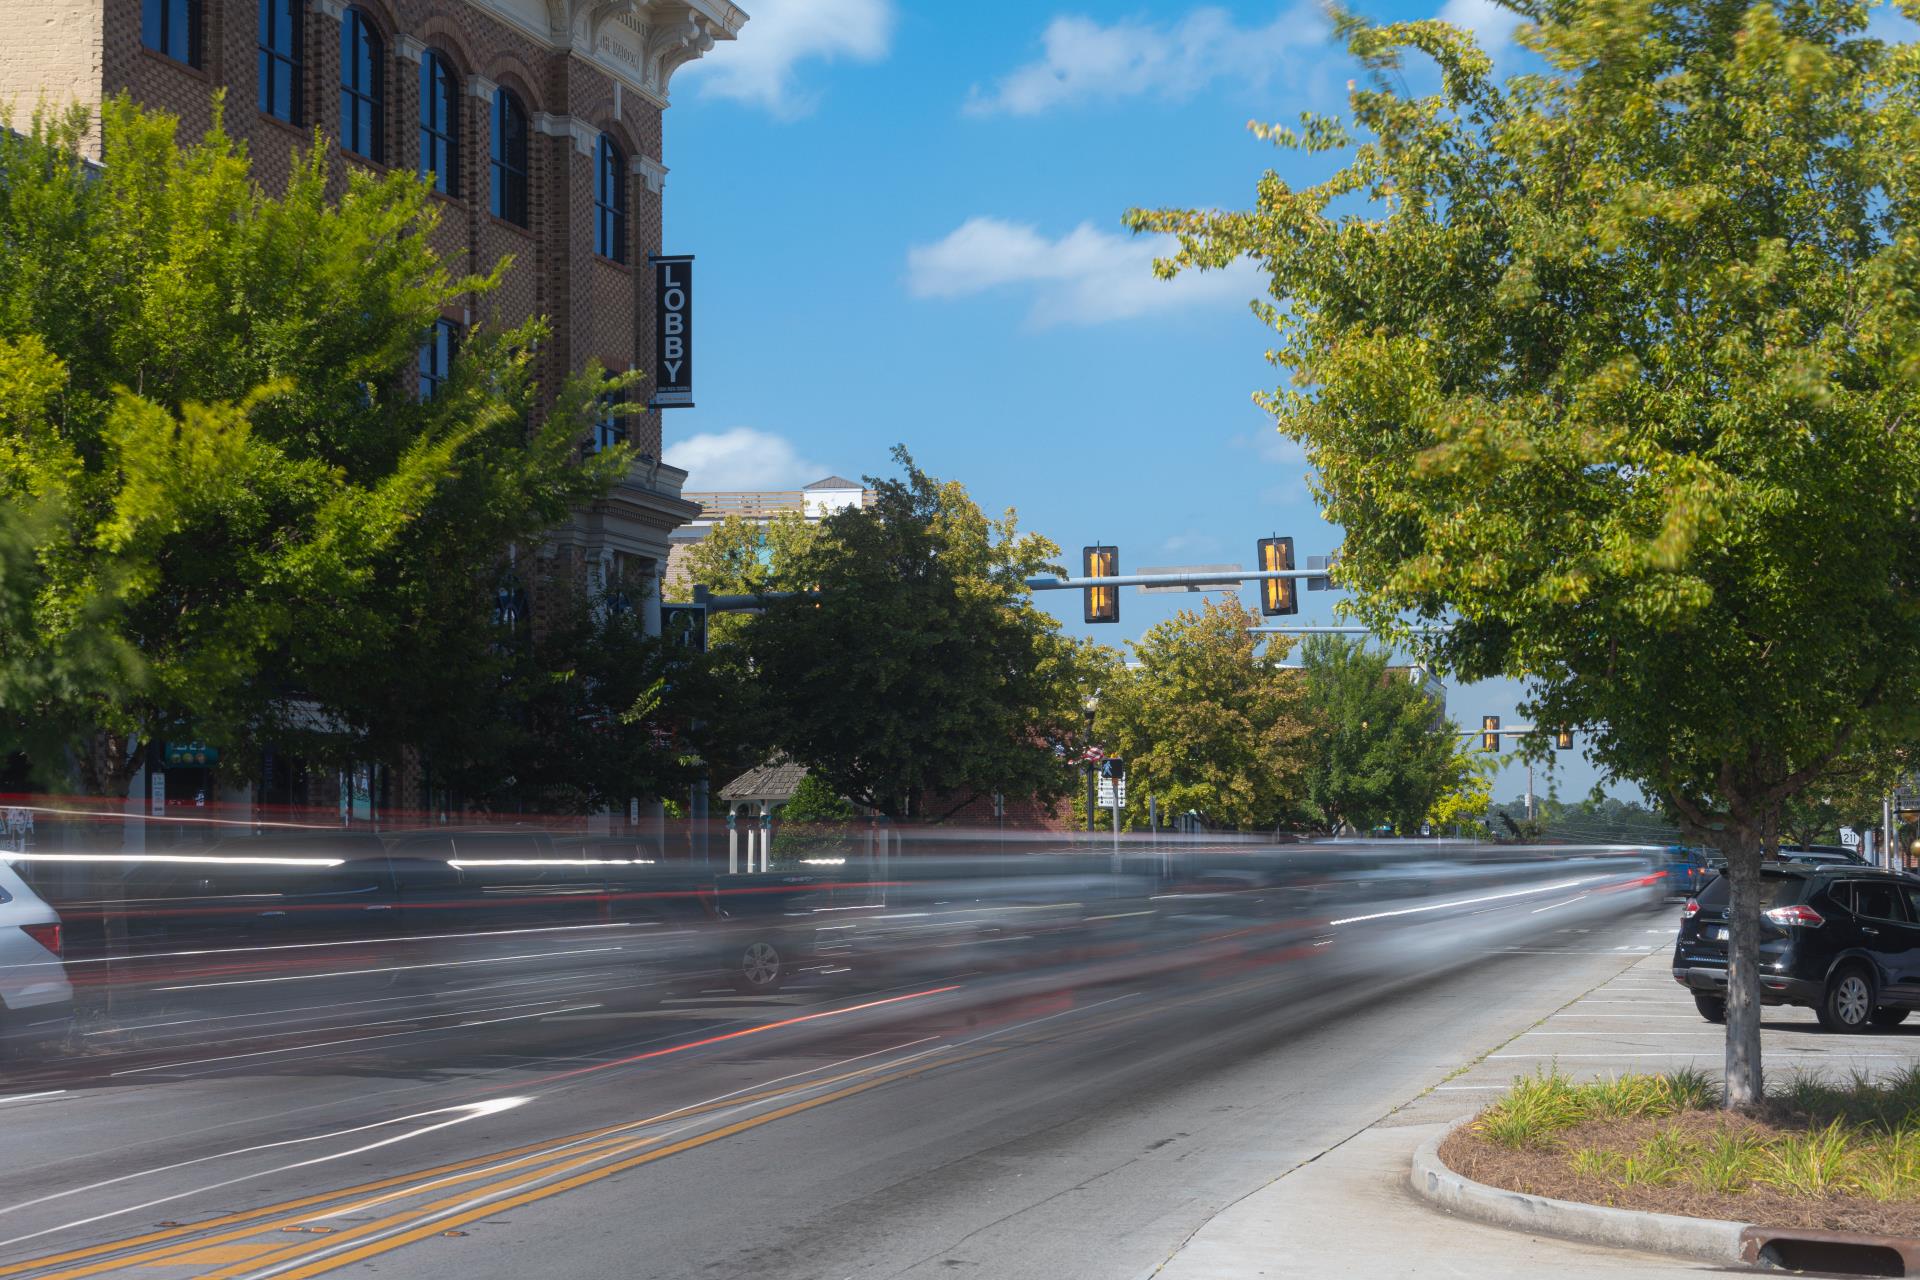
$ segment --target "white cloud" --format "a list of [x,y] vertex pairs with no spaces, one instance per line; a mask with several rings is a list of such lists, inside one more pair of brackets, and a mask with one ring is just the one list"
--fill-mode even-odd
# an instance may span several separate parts
[[1041,33],[1042,58],[1016,68],[988,91],[975,85],[964,109],[970,114],[1032,115],[1066,103],[1152,94],[1174,99],[1187,97],[1221,78],[1261,87],[1277,69],[1287,73],[1294,52],[1326,43],[1329,27],[1323,12],[1313,4],[1295,3],[1264,26],[1241,27],[1222,8],[1199,8],[1170,25],[1123,20],[1107,26],[1083,15],[1056,16]]
[[1525,20],[1524,16],[1491,0],[1447,0],[1436,16],[1441,20],[1466,29],[1474,33],[1482,49],[1492,55],[1498,55],[1511,41],[1514,33]]
[[686,488],[694,491],[795,489],[829,475],[831,468],[803,458],[793,444],[783,436],[746,427],[737,427],[722,431],[698,434],[664,447],[665,462],[689,472]]
[[1299,442],[1281,433],[1276,429],[1269,428],[1257,431],[1249,435],[1234,437],[1232,444],[1237,448],[1252,450],[1265,462],[1281,465],[1304,466],[1306,462],[1305,449]]
[[844,57],[861,62],[880,61],[889,51],[895,16],[893,0],[759,0],[751,6],[751,18],[734,42],[721,42],[680,74],[698,83],[702,95],[729,98],[761,107],[787,120],[807,113],[813,106],[813,96],[795,85],[795,66],[807,60],[828,61]]
[[1262,281],[1252,263],[1243,260],[1222,271],[1187,272],[1169,282],[1152,275],[1152,259],[1175,252],[1172,236],[1122,236],[1083,223],[1058,239],[1049,239],[1032,226],[990,217],[973,217],[938,242],[908,249],[908,286],[916,297],[952,299],[1019,285],[1034,293],[1028,319],[1035,326],[1096,323],[1139,316],[1151,311],[1223,301],[1244,302],[1262,291]]

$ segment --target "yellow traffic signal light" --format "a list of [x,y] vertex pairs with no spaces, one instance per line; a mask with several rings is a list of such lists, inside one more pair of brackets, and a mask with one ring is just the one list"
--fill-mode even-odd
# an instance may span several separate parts
[[[1295,579],[1260,579],[1261,599],[1261,611],[1264,616],[1279,616],[1296,614],[1298,610]],[[1263,572],[1290,570],[1294,568],[1293,541],[1290,537],[1272,537],[1259,540],[1257,546],[1257,566]]]
[[[1118,588],[1111,586],[1086,587],[1083,592],[1084,618],[1085,623],[1117,623],[1119,619]],[[1089,546],[1083,548],[1083,576],[1092,578],[1116,576],[1119,571],[1117,546]]]
[[1500,748],[1500,717],[1488,715],[1482,717],[1482,749],[1487,752],[1498,752]]

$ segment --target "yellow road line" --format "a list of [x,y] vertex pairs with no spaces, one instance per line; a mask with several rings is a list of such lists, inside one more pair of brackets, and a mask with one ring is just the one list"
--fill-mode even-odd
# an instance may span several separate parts
[[[585,1142],[600,1156],[633,1140],[616,1136],[643,1127],[776,1098],[850,1079],[883,1067],[879,1064],[840,1075],[674,1109],[642,1120],[629,1121],[368,1182],[125,1239],[0,1266],[0,1277],[17,1275],[45,1267],[117,1255],[97,1262],[44,1276],[40,1280],[80,1280],[124,1267],[172,1260],[203,1247],[235,1241],[309,1220],[315,1207],[371,1193],[390,1192],[371,1203],[419,1193],[421,1182],[452,1176],[452,1181],[466,1181],[533,1164],[552,1163],[582,1153]],[[121,1252],[145,1245],[162,1246],[128,1255]],[[293,1215],[278,1221],[261,1221],[284,1213]],[[211,1234],[207,1231],[230,1226],[235,1229]],[[870,1083],[883,1083],[901,1076],[890,1076]]]
[[304,1280],[388,1253],[431,1236],[585,1186],[639,1166],[658,1161],[869,1090],[898,1079],[922,1073],[941,1062],[857,1084],[828,1095],[793,1104],[597,1169],[583,1172],[557,1182],[426,1223],[382,1240],[371,1241],[334,1257],[324,1258],[279,1274],[279,1280]]

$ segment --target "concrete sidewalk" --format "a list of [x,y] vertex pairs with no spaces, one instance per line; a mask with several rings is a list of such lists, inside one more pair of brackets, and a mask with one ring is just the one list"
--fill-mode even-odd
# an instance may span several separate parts
[[1248,1280],[1259,1277],[1352,1277],[1358,1280],[1393,1280],[1400,1277],[1472,1277],[1476,1280],[1603,1280],[1709,1274],[1721,1270],[1710,1265],[1608,1250],[1503,1230],[1443,1214],[1416,1197],[1408,1183],[1408,1164],[1417,1146],[1445,1128],[1443,1123],[1371,1127],[1312,1162],[1299,1167],[1213,1218],[1171,1259],[1152,1274],[1160,1280]]
[[[1408,1185],[1412,1153],[1451,1121],[1480,1108],[1519,1075],[1555,1068],[1582,1078],[1693,1067],[1719,1074],[1724,1029],[1701,1020],[1691,998],[1669,975],[1673,927],[1648,929],[1644,943],[1619,948],[1623,966],[1617,975],[1467,1062],[1368,1128],[1278,1178],[1216,1215],[1151,1275],[1163,1280],[1245,1280],[1256,1277],[1351,1277],[1386,1280],[1402,1277],[1473,1277],[1477,1280],[1606,1280],[1726,1273],[1710,1264],[1616,1251],[1486,1226],[1441,1212],[1417,1196]],[[1854,1069],[1878,1075],[1920,1061],[1920,1026],[1860,1037],[1823,1033],[1810,1010],[1767,1010],[1763,1025],[1763,1052],[1771,1080],[1796,1071],[1843,1077]],[[1569,929],[1525,950],[1566,952],[1585,947],[1586,930]]]

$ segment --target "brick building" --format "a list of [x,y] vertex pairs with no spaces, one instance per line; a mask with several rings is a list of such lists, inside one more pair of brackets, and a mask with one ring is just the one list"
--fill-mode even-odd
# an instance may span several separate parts
[[[487,271],[508,254],[515,260],[501,287],[447,315],[421,348],[422,390],[439,376],[462,327],[481,322],[508,327],[544,314],[554,329],[540,369],[545,386],[596,358],[607,369],[653,372],[655,298],[647,255],[662,252],[663,118],[673,71],[739,32],[748,15],[724,0],[5,0],[8,46],[0,55],[0,100],[22,116],[40,102],[95,104],[118,91],[179,116],[186,138],[205,132],[216,89],[225,89],[227,131],[246,143],[258,179],[271,191],[285,183],[293,150],[308,146],[316,126],[330,138],[343,187],[348,166],[430,172],[444,202],[435,244],[455,274]],[[629,435],[639,456],[626,478],[605,501],[577,514],[537,552],[546,569],[594,584],[624,581],[634,596],[656,602],[673,530],[699,514],[679,493],[685,474],[661,462],[660,412],[608,418],[585,447]]]
[[[507,328],[544,314],[553,328],[538,373],[548,389],[595,359],[608,370],[644,370],[637,396],[654,383],[655,296],[648,255],[695,247],[662,245],[663,119],[673,72],[739,32],[749,16],[727,0],[4,0],[6,47],[0,51],[0,101],[19,119],[38,106],[95,105],[118,92],[178,116],[185,140],[207,130],[216,90],[225,90],[225,129],[248,148],[256,178],[269,192],[285,187],[294,152],[310,146],[315,128],[328,137],[341,189],[351,168],[430,174],[442,206],[435,244],[452,274],[487,273],[505,256],[514,259],[500,287],[445,314],[419,350],[420,391],[430,394],[464,328],[480,323]],[[521,565],[529,589],[556,576],[593,588],[621,586],[659,632],[659,589],[673,531],[700,513],[680,492],[686,473],[662,463],[659,409],[599,422],[583,449],[631,438],[636,463],[606,499],[576,513]],[[419,779],[398,779],[396,804],[420,804]],[[324,805],[335,788],[330,781],[300,798]]]

